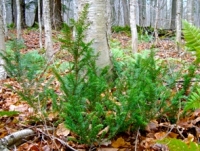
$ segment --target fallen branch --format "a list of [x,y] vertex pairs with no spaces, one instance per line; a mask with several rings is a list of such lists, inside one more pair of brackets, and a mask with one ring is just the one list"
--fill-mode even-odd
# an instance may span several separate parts
[[23,139],[30,136],[34,135],[34,131],[30,129],[23,129],[25,130],[18,131],[13,133],[9,135],[4,137],[5,138],[0,139],[0,150],[6,150],[4,151],[9,150],[6,148],[8,148],[15,145],[16,146],[21,144],[22,142],[23,144]]

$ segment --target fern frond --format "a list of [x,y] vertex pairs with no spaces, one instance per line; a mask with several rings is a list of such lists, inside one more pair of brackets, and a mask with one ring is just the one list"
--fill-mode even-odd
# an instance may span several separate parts
[[195,51],[196,53],[197,61],[200,62],[200,29],[191,24],[186,21],[183,21],[184,28],[183,31],[184,37],[186,44],[186,45],[189,49],[191,51]]
[[184,108],[184,110],[185,112],[189,110],[192,110],[200,108],[200,88],[197,88],[196,92],[193,92],[190,97]]

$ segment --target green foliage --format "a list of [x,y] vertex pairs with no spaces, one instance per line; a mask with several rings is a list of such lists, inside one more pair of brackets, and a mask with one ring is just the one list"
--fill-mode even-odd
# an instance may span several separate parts
[[6,28],[10,29],[14,29],[15,28],[15,24],[13,23],[10,24],[6,26],[8,27]]
[[25,77],[26,78],[30,81],[37,77],[40,72],[41,74],[41,71],[45,64],[45,60],[43,56],[42,56],[36,51],[32,51],[25,54],[20,53],[20,49],[24,48],[24,45],[22,41],[16,40],[14,40],[9,42],[7,48],[8,48],[4,54],[0,54],[4,60],[5,60],[6,64],[5,68],[7,72],[10,77],[16,77],[18,81],[23,81]]
[[195,142],[191,142],[188,144],[187,144],[181,140],[180,139],[170,138],[166,138],[162,140],[157,141],[160,143],[164,144],[168,146],[170,151],[200,151],[200,146],[196,143]]
[[[194,65],[191,65],[188,72],[189,74],[187,75],[191,75],[191,77],[195,79],[199,79],[199,77],[195,75],[195,71],[198,69],[198,65],[200,62],[200,44],[199,40],[200,36],[200,29],[194,26],[186,21],[183,21],[184,27],[184,31],[183,29],[184,36],[186,43],[186,45],[189,51],[191,51],[195,52],[196,58]],[[184,109],[184,113],[190,110],[192,110],[200,108],[199,102],[200,94],[200,89],[197,87],[194,92],[192,92],[188,99],[188,100],[185,105]],[[187,78],[185,81],[186,86],[187,85],[187,81],[191,81],[191,78]],[[195,85],[194,83],[194,87],[196,87]]]
[[126,120],[122,126],[122,127],[126,128],[130,126],[133,128],[143,127],[152,119],[159,115],[160,110],[164,105],[166,99],[169,93],[164,85],[161,77],[164,73],[164,69],[160,66],[159,67],[156,60],[155,60],[153,51],[146,51],[143,56],[138,54],[134,56],[129,64],[123,64],[120,62],[115,62],[116,66],[121,68],[117,68],[117,73],[119,78],[116,81],[116,91],[114,95],[123,107],[121,112],[125,112],[127,114]]
[[138,36],[138,40],[140,41],[149,42],[153,40],[153,35],[154,29],[151,27],[145,27],[137,26]]
[[15,111],[0,111],[0,117],[3,116],[7,116],[11,117],[15,115],[18,115],[19,112]]
[[[20,95],[21,99],[28,102],[35,110],[36,111],[42,111],[46,112],[47,105],[49,100],[52,100],[53,109],[55,110],[59,108],[57,104],[57,95],[51,87],[52,79],[53,78],[49,78],[47,81],[45,76],[46,76],[48,69],[47,63],[44,56],[38,53],[38,51],[30,51],[24,54],[19,51],[23,48],[24,48],[22,41],[14,40],[9,42],[8,42],[6,51],[4,54],[0,54],[5,61],[6,62],[5,67],[6,70],[9,76],[16,79],[19,83],[21,87],[22,88],[18,90],[14,89],[12,90],[14,91]],[[11,88],[13,87],[8,86]]]
[[192,110],[199,109],[200,107],[200,88],[197,88],[196,91],[192,92],[192,93],[188,99],[184,108],[184,112],[186,112],[190,110]]
[[54,73],[57,78],[61,84],[61,88],[63,91],[63,108],[64,106],[62,117],[66,118],[65,122],[66,126],[72,131],[77,134],[79,138],[79,142],[88,144],[92,144],[95,142],[99,142],[103,136],[108,135],[108,139],[110,134],[106,131],[101,133],[99,132],[108,126],[110,133],[114,133],[115,125],[111,121],[114,115],[114,111],[109,115],[106,113],[114,108],[115,104],[110,101],[107,96],[108,92],[108,85],[104,74],[101,74],[101,71],[97,69],[95,62],[97,58],[97,56],[93,54],[93,50],[91,47],[91,42],[88,43],[84,42],[84,33],[88,26],[85,22],[87,14],[88,5],[86,5],[85,9],[77,22],[73,21],[71,23],[74,27],[76,34],[73,39],[71,31],[67,25],[63,30],[64,35],[60,40],[62,43],[62,48],[67,49],[71,54],[74,60],[69,63],[70,70],[68,74],[62,77],[55,68]]
[[187,22],[188,21],[183,21],[183,23],[184,27],[183,32],[186,43],[186,47],[187,46],[189,51],[194,51],[196,54],[196,62],[199,63],[200,61],[200,40],[199,42],[200,36],[200,29],[199,29],[193,25]]
[[126,27],[118,26],[113,26],[112,28],[112,32],[117,33],[122,33],[123,32],[127,34],[127,35],[131,35],[131,30],[130,26],[124,26]]

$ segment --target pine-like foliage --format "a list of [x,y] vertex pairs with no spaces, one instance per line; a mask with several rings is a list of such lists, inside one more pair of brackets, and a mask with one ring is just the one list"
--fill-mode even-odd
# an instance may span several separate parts
[[69,64],[69,72],[62,77],[56,69],[54,69],[54,74],[61,84],[61,88],[63,91],[63,112],[62,116],[65,120],[65,125],[78,136],[78,142],[90,144],[101,141],[101,138],[107,135],[107,138],[111,137],[111,134],[114,134],[116,122],[113,109],[115,109],[115,104],[110,100],[108,96],[109,92],[109,86],[104,74],[98,69],[95,62],[97,58],[91,46],[92,42],[85,42],[85,31],[89,25],[86,22],[88,5],[86,5],[80,17],[76,22],[72,20],[71,24],[75,31],[75,35],[73,35],[70,27],[64,24],[63,35],[60,39],[62,44],[62,48],[68,51],[71,55],[73,59]]
[[186,112],[190,110],[194,110],[200,108],[200,88],[197,88],[195,92],[192,92],[192,93],[187,102],[184,108],[184,112]]
[[[17,80],[21,88],[19,89],[13,89],[21,98],[23,101],[27,101],[35,110],[36,112],[40,111],[44,111],[46,114],[47,102],[52,99],[53,110],[54,109],[58,108],[57,101],[57,96],[53,89],[51,87],[52,78],[48,78],[49,80],[46,79],[46,74],[45,74],[48,70],[48,66],[46,65],[46,61],[44,56],[37,51],[30,51],[26,53],[22,53],[21,50],[24,46],[23,41],[15,40],[10,41],[7,42],[7,50],[3,53],[0,54],[1,56],[5,61],[5,68],[9,76]],[[12,89],[11,85],[9,87]]]
[[117,81],[116,80],[117,88],[116,93],[114,93],[115,96],[119,101],[122,106],[120,113],[127,113],[126,117],[122,125],[121,124],[122,129],[125,129],[131,125],[131,129],[137,129],[138,127],[142,128],[152,119],[159,115],[159,113],[164,104],[169,92],[163,84],[162,78],[161,78],[164,73],[164,69],[160,66],[157,65],[157,62],[154,57],[154,53],[152,50],[148,55],[144,56],[140,55],[136,55],[133,62],[126,67],[123,67],[124,71],[121,72]]
[[186,42],[186,46],[188,47],[190,51],[194,51],[196,54],[196,62],[199,63],[200,61],[200,29],[191,24],[186,21],[183,21],[184,28],[183,31],[184,37]]

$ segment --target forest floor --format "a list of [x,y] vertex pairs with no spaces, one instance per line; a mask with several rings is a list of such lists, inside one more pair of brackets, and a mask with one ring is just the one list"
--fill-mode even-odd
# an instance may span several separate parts
[[[60,151],[69,150],[68,147],[61,143],[60,139],[68,143],[68,145],[80,151],[86,151],[86,145],[82,144],[76,144],[70,141],[67,141],[67,137],[71,137],[74,135],[70,131],[63,126],[63,124],[59,124],[57,128],[50,124],[55,121],[54,116],[56,115],[48,115],[48,121],[44,120],[33,124],[30,121],[34,120],[35,114],[30,106],[25,102],[20,100],[18,95],[11,90],[5,85],[7,84],[11,85],[14,89],[19,89],[20,87],[16,81],[12,78],[8,78],[8,79],[0,81],[0,110],[11,111],[15,110],[20,112],[19,114],[12,116],[0,116],[0,138],[3,138],[8,135],[14,132],[24,129],[29,128],[36,132],[35,133],[31,140],[27,139],[24,143],[17,147],[10,150],[25,151]],[[160,139],[169,136],[172,138],[178,138],[183,140],[187,143],[192,141],[198,143],[200,134],[200,130],[199,126],[200,122],[200,109],[192,113],[189,117],[180,118],[176,124],[171,124],[167,119],[157,120],[153,120],[146,126],[145,130],[141,131],[137,131],[133,133],[128,132],[117,136],[113,139],[111,141],[105,142],[98,146],[93,150],[104,151],[129,151],[133,150],[142,151],[142,150],[149,151],[167,151],[169,147],[156,142]],[[194,57],[189,53],[183,51],[179,52],[176,51],[174,42],[171,40],[160,40],[156,48],[157,50],[156,57],[164,59],[168,58],[172,58],[178,62],[180,61],[191,62],[194,60]],[[34,50],[39,48],[39,35],[37,31],[24,31],[23,34],[24,41],[27,47],[21,51],[25,52]],[[130,46],[130,37],[124,34],[113,34],[111,39],[116,39],[120,42],[122,49]],[[140,42],[139,47],[139,51],[143,51],[145,49],[150,49],[153,43],[147,42]],[[46,131],[42,132],[40,131],[45,128],[49,127],[53,128],[53,132]],[[54,49],[56,50],[60,48],[59,43],[55,42]],[[56,37],[57,32],[53,32],[54,36]]]

